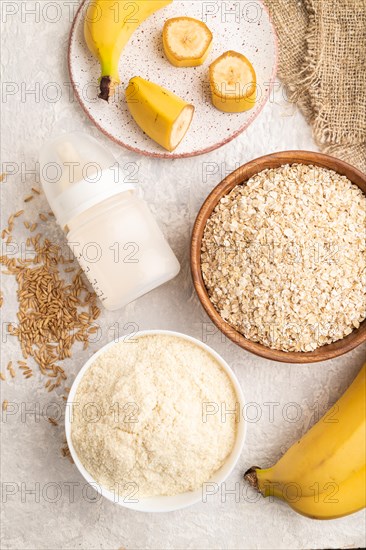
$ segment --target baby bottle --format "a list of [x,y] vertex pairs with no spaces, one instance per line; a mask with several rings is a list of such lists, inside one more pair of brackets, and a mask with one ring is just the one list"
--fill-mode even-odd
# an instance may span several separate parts
[[127,181],[115,158],[94,139],[82,133],[71,133],[62,135],[55,140],[45,145],[40,156],[41,181],[45,194],[59,224],[66,234],[68,243],[99,298],[108,310],[116,310],[173,278],[179,273],[180,267],[178,262],[147,205],[140,196],[134,184]]

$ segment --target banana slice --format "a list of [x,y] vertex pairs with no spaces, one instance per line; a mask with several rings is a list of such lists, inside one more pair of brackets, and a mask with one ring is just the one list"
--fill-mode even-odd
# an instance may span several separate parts
[[177,147],[184,137],[191,123],[194,112],[194,107],[170,91],[152,82],[146,80],[140,77],[134,77],[130,81],[126,91],[126,101],[131,114],[136,122],[146,134],[160,145],[169,151],[173,151]]
[[212,47],[212,34],[206,24],[201,21],[188,17],[178,17],[167,20],[163,29],[163,44],[165,53],[171,64],[177,67],[191,67],[198,66],[204,63]]
[[191,105],[186,105],[182,110],[180,114],[173,124],[171,129],[170,138],[170,142],[167,148],[169,151],[173,151],[179,144],[183,139],[188,130],[192,120],[194,111],[194,107]]
[[243,55],[234,51],[228,51],[217,59],[210,65],[209,74],[213,105],[218,109],[224,112],[235,113],[243,112],[253,108],[256,100],[256,73],[250,61]]

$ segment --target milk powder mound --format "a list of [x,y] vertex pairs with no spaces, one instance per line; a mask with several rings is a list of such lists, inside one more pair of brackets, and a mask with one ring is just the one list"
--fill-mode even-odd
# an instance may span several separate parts
[[[230,379],[219,363],[212,355],[195,343],[173,335],[153,334],[134,338],[134,341],[122,341],[110,347],[100,355],[86,372],[79,385],[73,404],[72,440],[76,453],[89,474],[101,485],[123,496],[135,489],[135,499],[163,495],[173,495],[198,489],[222,466],[233,449],[240,414],[237,395]],[[237,415],[224,412],[237,410]]]

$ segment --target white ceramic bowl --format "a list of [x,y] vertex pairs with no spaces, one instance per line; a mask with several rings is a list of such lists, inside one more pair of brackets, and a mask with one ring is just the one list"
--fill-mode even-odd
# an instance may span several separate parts
[[[137,500],[139,496],[133,497],[131,492],[130,501],[120,499],[112,492],[98,484],[95,480],[86,470],[78,457],[71,440],[71,410],[78,387],[85,373],[99,356],[117,342],[113,341],[104,346],[87,361],[78,374],[71,388],[67,402],[65,424],[66,438],[71,455],[79,471],[86,481],[103,496],[112,502],[133,510],[144,512],[167,512],[187,507],[202,500],[202,489],[171,496],[161,496]],[[177,332],[162,330],[150,330],[136,333],[134,337],[159,334],[175,336],[194,343],[210,353],[219,363],[229,377],[237,394],[237,401],[240,405],[240,411],[243,412],[244,398],[238,380],[229,366],[215,351],[205,344],[194,338]],[[219,485],[225,481],[235,466],[240,456],[244,444],[246,429],[242,414],[237,425],[237,436],[233,450],[223,465],[208,482]],[[134,498],[138,502],[131,502]],[[120,340],[126,339],[125,335]]]

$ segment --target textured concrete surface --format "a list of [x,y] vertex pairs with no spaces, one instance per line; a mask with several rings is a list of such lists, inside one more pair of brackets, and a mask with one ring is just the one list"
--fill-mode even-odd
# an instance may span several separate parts
[[[27,380],[19,376],[1,383],[1,398],[19,406],[19,411],[3,419],[1,426],[1,472],[3,487],[1,527],[2,548],[15,550],[98,549],[258,549],[353,548],[365,546],[365,517],[363,513],[328,522],[313,521],[297,515],[283,504],[258,498],[241,484],[242,472],[253,464],[270,465],[314,422],[317,412],[329,407],[345,389],[362,364],[366,348],[359,348],[345,356],[325,363],[301,366],[272,363],[249,354],[222,338],[211,326],[193,290],[189,272],[189,243],[192,224],[202,201],[225,174],[246,161],[270,152],[291,149],[315,149],[310,130],[294,107],[286,102],[280,87],[260,116],[245,134],[221,149],[203,157],[170,162],[139,157],[110,143],[91,126],[74,99],[69,88],[66,60],[67,37],[71,22],[69,12],[78,4],[63,2],[3,1],[1,6],[7,20],[2,26],[2,162],[15,163],[22,169],[1,185],[2,228],[9,214],[23,206],[22,198],[28,193],[37,177],[24,171],[34,169],[42,142],[66,130],[83,130],[97,137],[116,154],[127,172],[136,162],[138,183],[182,264],[181,273],[176,279],[118,312],[101,314],[102,338],[84,352],[79,349],[65,365],[70,383],[87,358],[103,344],[112,339],[117,326],[122,334],[134,329],[165,328],[176,330],[204,339],[228,361],[239,378],[247,401],[255,404],[249,413],[246,445],[238,465],[226,485],[226,490],[237,490],[236,494],[225,494],[225,488],[194,507],[164,515],[138,514],[101,500],[93,490],[88,491],[77,469],[59,453],[64,437],[62,422],[55,428],[43,417],[57,412],[62,404],[61,396],[46,394],[39,375]],[[3,276],[4,305],[1,311],[2,323],[16,319],[15,282]],[[21,359],[16,339],[8,338],[1,346],[2,372],[9,360]],[[27,205],[27,218],[32,221],[47,206],[43,196]],[[50,238],[64,239],[51,220],[43,228]],[[25,415],[25,408],[33,409],[40,406],[41,416]],[[269,403],[278,403],[271,418]],[[18,243],[25,239],[19,224]],[[32,7],[42,11],[31,14]]]

